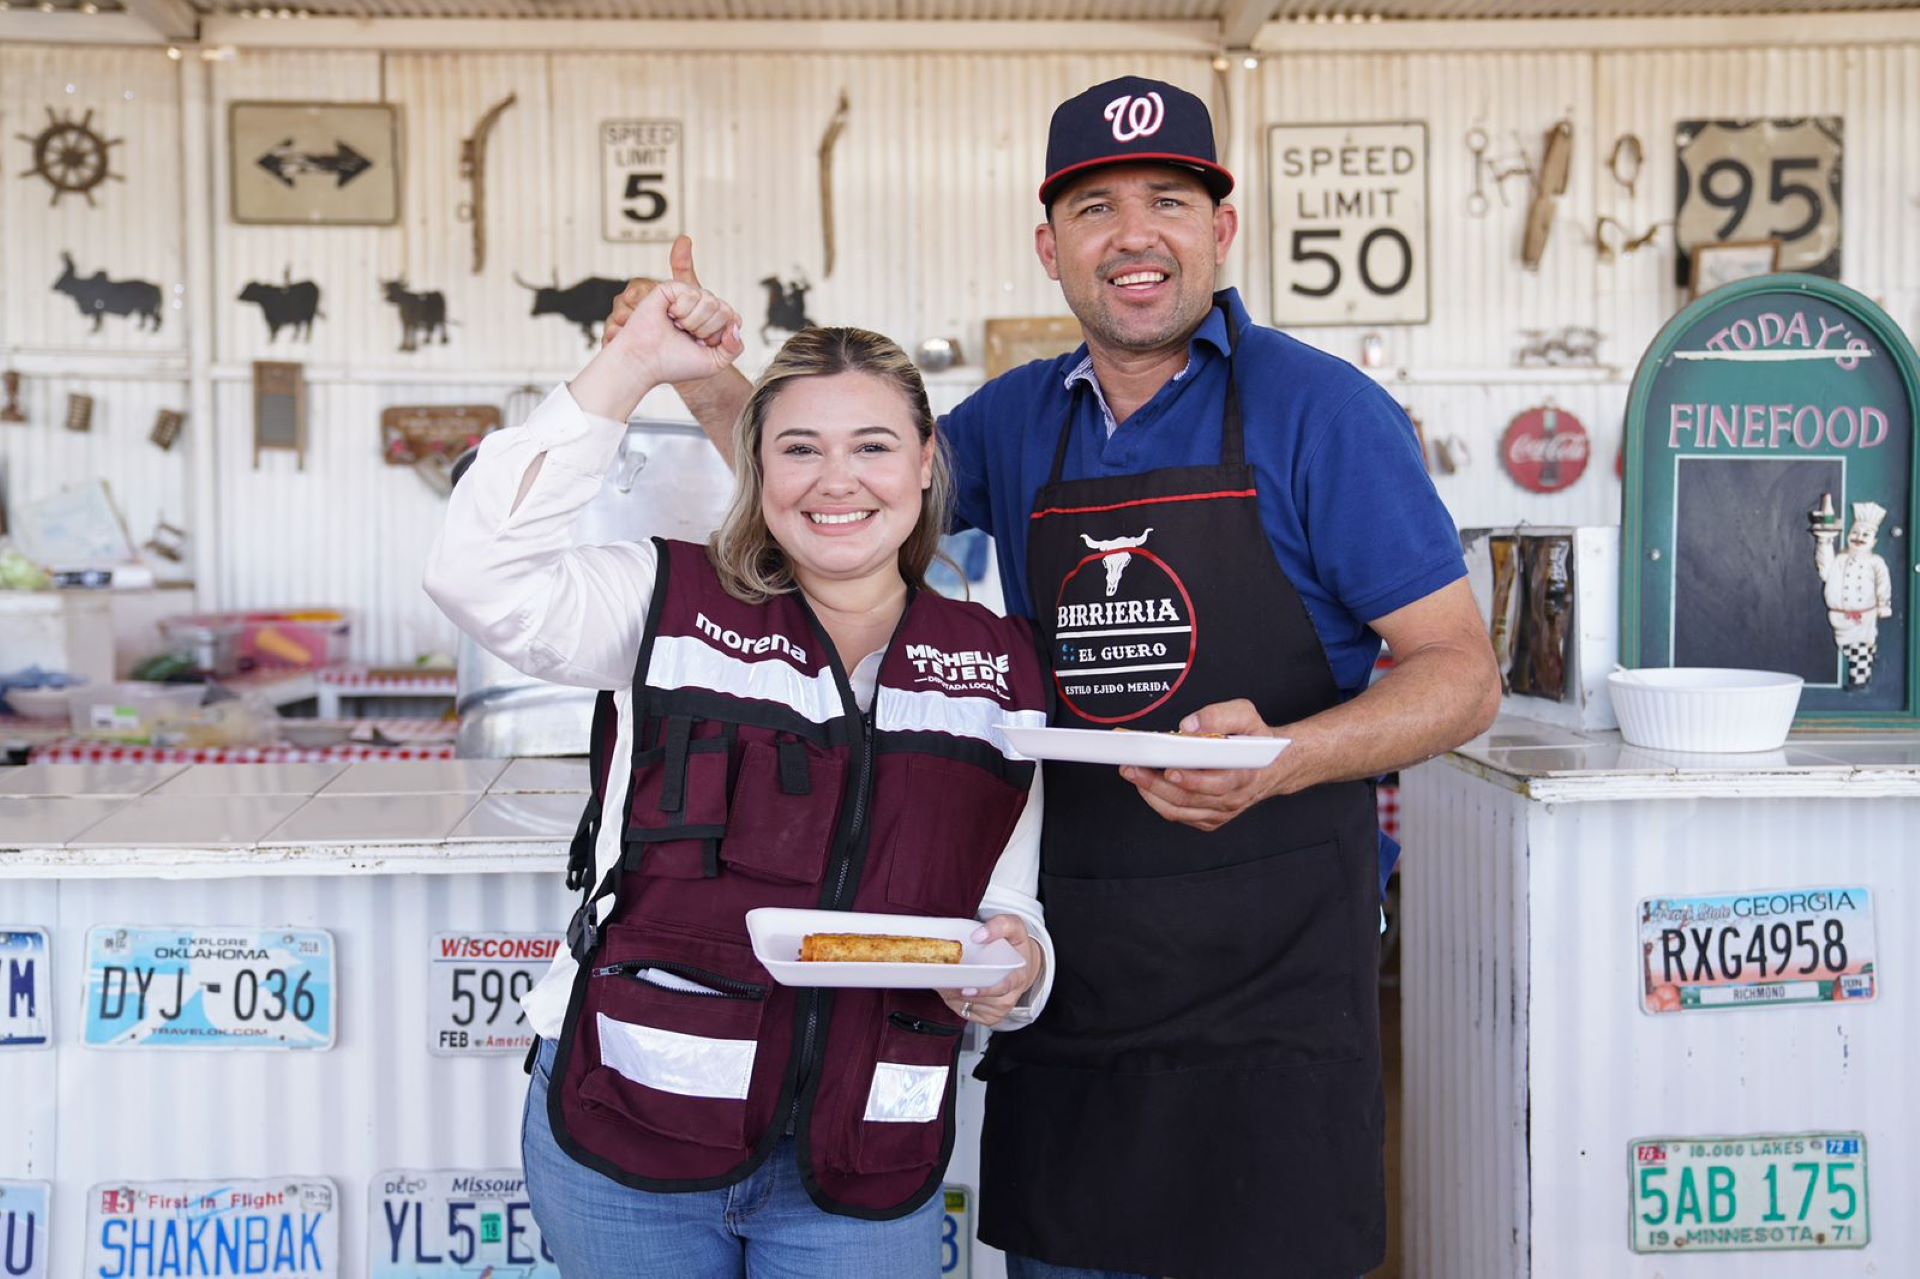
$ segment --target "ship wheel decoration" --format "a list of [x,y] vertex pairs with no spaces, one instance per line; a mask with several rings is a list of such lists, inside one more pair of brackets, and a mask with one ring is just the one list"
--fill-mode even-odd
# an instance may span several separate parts
[[67,193],[80,193],[93,206],[92,190],[108,179],[123,181],[123,176],[110,171],[108,150],[122,142],[119,138],[107,139],[90,127],[93,112],[90,108],[78,121],[55,113],[53,107],[47,107],[49,125],[37,135],[17,134],[20,139],[32,144],[34,165],[17,176],[37,175],[45,179],[55,190],[50,204],[56,204]]

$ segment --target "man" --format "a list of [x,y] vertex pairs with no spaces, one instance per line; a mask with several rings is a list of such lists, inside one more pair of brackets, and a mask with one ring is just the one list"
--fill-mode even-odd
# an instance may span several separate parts
[[[1083,349],[994,379],[948,416],[963,521],[995,535],[1009,609],[1034,617],[1056,667],[1056,725],[1284,736],[1293,742],[1266,770],[1199,771],[1047,764],[1041,888],[1059,968],[1046,1017],[992,1043],[980,1073],[991,1081],[982,1146],[981,1238],[1008,1251],[1012,1279],[1075,1275],[1352,1277],[1384,1255],[1383,1115],[1376,992],[1379,839],[1371,779],[1459,744],[1491,723],[1500,691],[1488,641],[1466,585],[1456,532],[1424,473],[1409,424],[1391,399],[1347,364],[1252,323],[1234,289],[1214,293],[1215,276],[1239,229],[1204,103],[1172,85],[1127,76],[1062,103],[1052,119],[1036,252],[1084,328]],[[735,376],[681,389],[722,449],[746,385]],[[1395,653],[1394,672],[1367,687],[1382,638]],[[690,246],[676,246],[676,274],[691,278]]]
[[1847,664],[1844,685],[1849,692],[1865,689],[1871,680],[1877,649],[1877,622],[1892,615],[1891,575],[1883,558],[1874,553],[1879,529],[1887,511],[1874,501],[1853,502],[1853,524],[1847,536],[1847,550],[1836,553],[1835,546],[1839,533],[1839,518],[1833,514],[1830,493],[1811,518],[1811,531],[1816,543],[1815,558],[1836,646]]

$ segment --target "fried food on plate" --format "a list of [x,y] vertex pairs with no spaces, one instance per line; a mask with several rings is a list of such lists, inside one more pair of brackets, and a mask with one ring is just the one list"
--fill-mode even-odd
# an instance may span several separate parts
[[962,956],[962,944],[956,940],[896,935],[815,933],[803,937],[800,959],[811,962],[890,962],[958,964]]

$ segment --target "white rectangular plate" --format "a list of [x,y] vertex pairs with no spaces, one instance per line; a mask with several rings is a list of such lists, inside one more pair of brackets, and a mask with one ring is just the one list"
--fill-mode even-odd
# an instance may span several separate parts
[[1140,732],[1052,727],[1018,727],[1002,725],[995,729],[1011,749],[1031,759],[1159,768],[1216,769],[1251,769],[1267,767],[1291,743],[1289,738],[1238,736],[1211,738],[1156,732]]
[[[1012,944],[997,938],[982,946],[968,939],[981,922],[969,919],[768,907],[749,910],[745,917],[756,958],[778,982],[790,986],[914,989],[955,989],[968,986],[989,987],[1021,968],[1023,962]],[[802,938],[809,933],[861,933],[938,938],[962,941],[963,950],[960,964],[861,962],[801,962],[799,956]]]

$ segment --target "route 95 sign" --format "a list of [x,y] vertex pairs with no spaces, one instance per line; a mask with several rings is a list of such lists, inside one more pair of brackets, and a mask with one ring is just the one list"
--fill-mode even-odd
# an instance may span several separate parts
[[1274,126],[1269,131],[1268,166],[1274,323],[1284,325],[1419,324],[1429,320],[1427,131],[1423,123]]
[[1780,240],[1778,270],[1839,278],[1840,258],[1843,134],[1840,116],[1798,119],[1733,121],[1681,121],[1677,127],[1676,279],[1683,286],[1690,282],[1692,250],[1705,244]]
[[604,202],[603,233],[605,240],[622,243],[669,243],[680,234],[682,222],[682,129],[679,121],[665,120],[604,120],[599,128],[603,162]]

